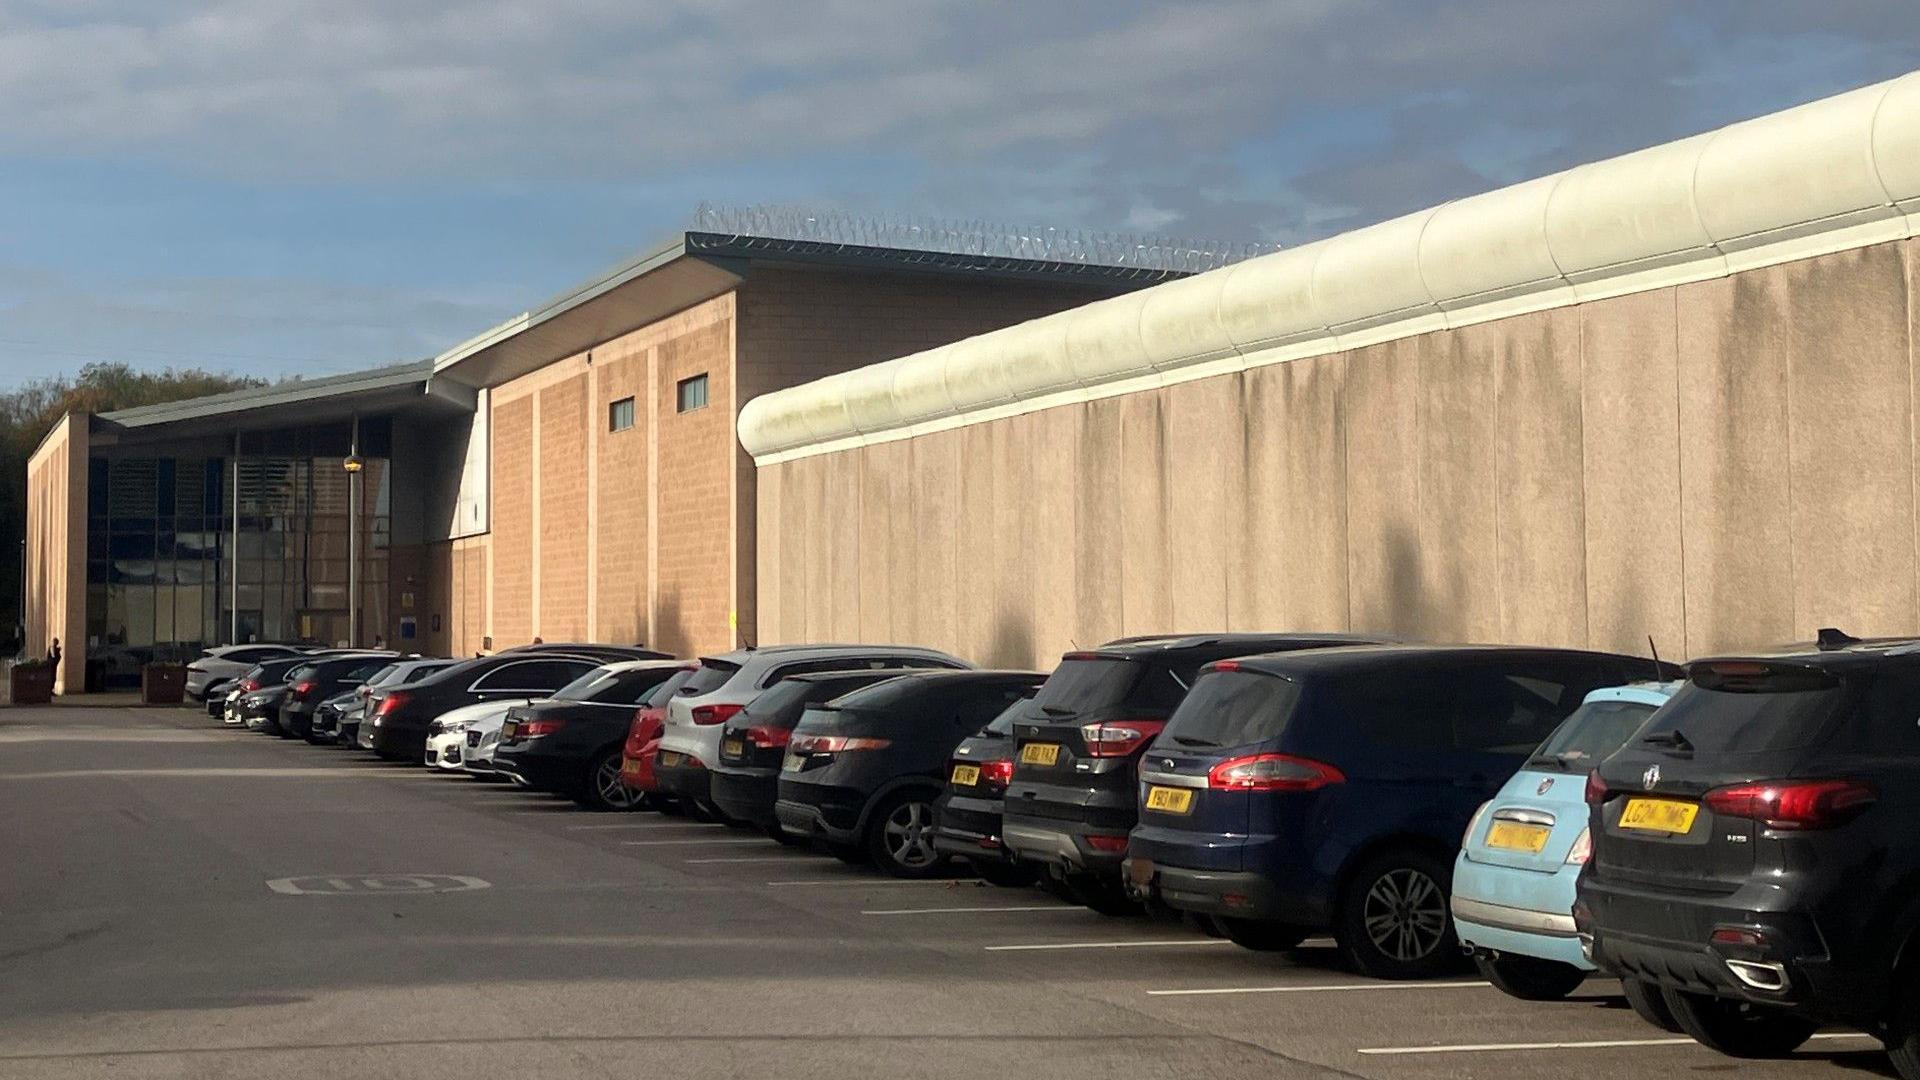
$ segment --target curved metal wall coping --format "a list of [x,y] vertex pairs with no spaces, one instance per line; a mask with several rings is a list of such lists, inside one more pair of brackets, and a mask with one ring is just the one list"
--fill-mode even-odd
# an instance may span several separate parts
[[1534,312],[1716,277],[1920,234],[1920,71],[1902,77],[1713,131],[1477,195],[1315,242],[758,397],[744,404],[737,423],[740,441],[761,465],[974,424],[1013,415]]

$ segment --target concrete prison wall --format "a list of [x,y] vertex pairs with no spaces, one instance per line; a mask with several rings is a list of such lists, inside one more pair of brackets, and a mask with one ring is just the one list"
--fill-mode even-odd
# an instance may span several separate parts
[[1920,76],[1910,76],[1764,118],[1453,203],[1326,240],[758,398],[742,408],[738,434],[758,464],[760,641],[857,638],[924,642],[995,664],[1045,665],[1065,649],[1125,634],[1173,630],[1315,628],[1394,632],[1431,639],[1555,643],[1637,650],[1651,634],[1671,657],[1800,637],[1825,624],[1866,635],[1920,631],[1920,531],[1915,528],[1915,212],[1920,209]]

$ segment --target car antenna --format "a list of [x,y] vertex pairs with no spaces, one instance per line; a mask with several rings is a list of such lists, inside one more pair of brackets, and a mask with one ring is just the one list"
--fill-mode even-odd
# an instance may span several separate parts
[[1666,682],[1666,676],[1653,635],[1649,634],[1647,638],[1655,671],[1655,682]]

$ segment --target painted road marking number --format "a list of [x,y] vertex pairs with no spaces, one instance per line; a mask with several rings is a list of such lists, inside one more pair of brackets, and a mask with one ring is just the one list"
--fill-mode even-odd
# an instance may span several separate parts
[[383,874],[379,875],[314,875],[270,880],[266,884],[271,891],[286,895],[378,895],[385,896],[414,893],[449,893],[489,888],[491,883],[476,877],[460,875],[425,874]]

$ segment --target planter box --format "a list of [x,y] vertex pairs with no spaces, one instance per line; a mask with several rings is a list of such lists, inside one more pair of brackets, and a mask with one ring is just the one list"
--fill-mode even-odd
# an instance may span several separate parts
[[49,664],[14,665],[10,671],[10,701],[16,705],[48,705],[52,699],[56,672],[54,666]]
[[148,663],[141,668],[141,699],[144,704],[155,705],[182,705],[184,698],[185,666],[175,663]]

